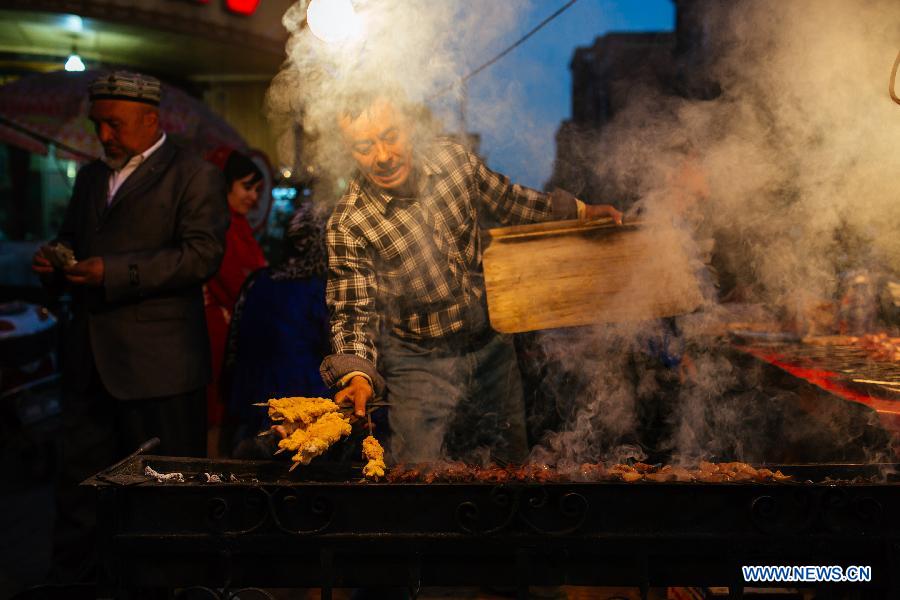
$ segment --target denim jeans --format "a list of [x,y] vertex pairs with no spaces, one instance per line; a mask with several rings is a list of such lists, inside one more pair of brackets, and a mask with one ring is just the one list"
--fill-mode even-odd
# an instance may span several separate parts
[[389,422],[392,432],[390,451],[394,462],[413,463],[448,459],[478,462],[487,457],[506,462],[521,462],[527,455],[524,405],[521,379],[511,337],[490,332],[481,343],[463,349],[443,344],[418,344],[385,334],[381,346],[381,370],[387,382],[387,399],[390,403]]

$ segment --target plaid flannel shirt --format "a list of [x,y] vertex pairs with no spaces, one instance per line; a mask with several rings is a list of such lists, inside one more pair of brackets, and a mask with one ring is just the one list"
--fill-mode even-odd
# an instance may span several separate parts
[[360,371],[372,378],[377,393],[383,384],[375,369],[377,354],[374,340],[380,328],[388,328],[401,339],[432,340],[459,333],[476,326],[471,317],[482,310],[484,293],[479,222],[487,217],[506,226],[575,217],[576,207],[574,197],[564,192],[548,194],[510,183],[506,177],[490,170],[481,159],[450,139],[439,139],[416,164],[419,192],[415,198],[393,197],[375,186],[359,173],[353,180],[328,221],[326,239],[329,258],[329,272],[326,297],[330,311],[333,354],[325,359],[321,370],[327,385],[334,385],[347,373]]

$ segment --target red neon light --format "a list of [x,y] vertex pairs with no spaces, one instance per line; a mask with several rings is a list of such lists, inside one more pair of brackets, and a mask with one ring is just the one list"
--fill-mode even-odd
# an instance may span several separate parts
[[248,16],[253,14],[257,10],[260,0],[226,0],[225,3],[228,10],[235,13]]

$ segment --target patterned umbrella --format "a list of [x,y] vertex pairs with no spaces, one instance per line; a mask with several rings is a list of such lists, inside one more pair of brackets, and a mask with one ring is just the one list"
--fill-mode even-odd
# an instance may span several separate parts
[[[0,141],[37,153],[46,154],[50,143],[56,147],[58,156],[82,161],[100,156],[103,150],[88,118],[88,85],[105,72],[93,70],[81,72],[61,71],[28,76],[0,87]],[[232,127],[199,100],[170,85],[163,83],[160,116],[162,128],[170,135],[191,147],[204,156],[215,148],[225,146],[246,151],[246,142]]]

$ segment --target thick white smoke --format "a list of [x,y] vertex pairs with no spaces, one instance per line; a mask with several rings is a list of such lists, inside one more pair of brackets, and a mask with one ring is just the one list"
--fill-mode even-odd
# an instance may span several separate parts
[[[848,273],[865,271],[873,282],[900,275],[900,207],[895,178],[900,169],[900,108],[888,98],[888,77],[900,44],[900,4],[892,0],[849,2],[842,0],[755,0],[734,3],[700,2],[707,42],[693,51],[703,53],[711,71],[705,74],[719,82],[723,93],[713,100],[694,100],[641,89],[591,144],[595,175],[637,195],[646,219],[679,223],[696,242],[697,256],[713,240],[719,264],[736,283],[733,297],[774,307],[777,319],[802,334],[832,332],[837,325],[837,300]],[[682,385],[668,419],[672,430],[668,445],[683,458],[710,457],[758,458],[765,447],[768,416],[796,404],[790,399],[753,397],[754,373],[737,368],[713,351],[708,335],[717,323],[734,317],[721,305],[711,304],[699,315],[679,320],[693,375]],[[603,439],[599,432],[626,430],[641,412],[639,398],[655,374],[640,373],[624,399],[620,387],[603,387],[602,382],[624,376],[611,351],[594,360],[572,357],[570,342],[556,345],[546,336],[550,355],[561,364],[573,364],[597,383],[595,396],[580,401],[565,430],[550,435],[547,442],[557,456],[572,460],[597,459],[586,441]],[[834,444],[859,444],[860,431],[829,416]],[[625,338],[637,341],[660,334],[659,322],[628,330]],[[800,421],[783,425],[800,436]],[[608,328],[594,334],[602,342],[608,342]]]
[[[459,79],[473,67],[472,60],[482,60],[522,27],[521,19],[530,0],[510,2],[436,2],[425,0],[359,0],[353,3],[363,26],[359,38],[340,44],[327,44],[316,38],[305,25],[307,0],[300,0],[284,15],[283,22],[290,33],[287,49],[288,59],[270,87],[267,102],[270,121],[281,132],[279,150],[282,159],[289,165],[299,158],[301,163],[333,176],[347,176],[350,167],[345,151],[340,147],[333,110],[335,99],[349,91],[392,89],[401,91],[410,102],[424,104],[452,130],[458,122]],[[301,125],[305,135],[299,145],[294,134]],[[301,157],[295,156],[299,146]]]
[[669,174],[683,169],[687,160],[704,180],[705,193],[695,195],[699,205],[691,216],[706,232],[738,240],[738,247],[719,247],[722,253],[743,256],[731,262],[749,271],[739,274],[766,300],[793,310],[802,310],[804,297],[830,299],[837,293],[839,271],[851,268],[900,269],[900,208],[894,179],[900,165],[900,111],[887,95],[888,75],[900,43],[900,4],[887,0],[857,2],[805,0],[786,2],[764,0],[723,4],[710,2],[706,17],[710,43],[699,51],[715,55],[712,76],[720,82],[723,94],[713,101],[666,100],[633,104],[604,138],[597,169],[605,176],[638,183],[642,197],[649,206],[664,206],[673,193]]

